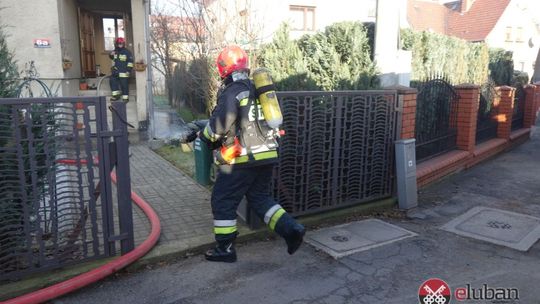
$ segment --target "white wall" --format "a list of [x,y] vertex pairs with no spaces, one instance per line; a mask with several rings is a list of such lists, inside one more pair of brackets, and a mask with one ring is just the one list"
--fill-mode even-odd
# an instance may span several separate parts
[[[257,32],[260,39],[257,43],[271,42],[273,34],[282,23],[292,20],[292,14],[290,10],[290,5],[301,6],[315,6],[315,30],[323,30],[327,26],[335,22],[346,21],[375,22],[375,0],[335,0],[331,1],[327,0],[275,0],[271,1],[259,0],[217,0],[208,8],[216,15],[215,27],[219,29],[228,29],[225,35],[227,42],[242,44],[243,40],[241,32],[237,29],[241,18],[239,12],[246,8],[249,12],[249,18],[251,27],[253,32]],[[291,37],[297,38],[306,33],[314,33],[310,31],[306,32],[302,31],[291,31]],[[373,16],[369,16],[370,12]]]
[[[23,70],[26,63],[33,60],[41,78],[52,79],[58,79],[63,78],[64,74],[62,66],[62,56],[59,23],[58,8],[57,0],[22,1],[18,0],[2,0],[0,5],[3,9],[0,10],[0,23],[7,27],[3,29],[8,36],[7,41],[9,47],[14,50],[15,59],[18,61],[19,69]],[[49,39],[51,44],[51,48],[35,48],[33,44],[33,39]],[[62,85],[59,81],[49,80],[44,81],[59,95],[62,95]]]
[[[135,61],[143,60],[148,64],[147,59],[147,52],[145,36],[145,25],[144,18],[149,18],[145,14],[145,8],[143,0],[131,0],[133,36],[133,56]],[[143,121],[147,119],[147,100],[146,91],[152,89],[151,87],[147,87],[147,71],[139,72],[134,71],[136,78],[137,108],[137,121]]]
[[[507,50],[513,51],[514,64],[514,68],[528,73],[529,77],[532,77],[534,68],[533,67],[540,45],[540,20],[538,13],[540,10],[540,3],[535,0],[512,0],[492,31],[485,40],[490,47],[496,47],[503,48]],[[512,27],[512,41],[506,41],[506,31],[507,27]],[[517,42],[517,27],[523,28],[522,42]],[[533,44],[532,47],[528,44],[530,39]],[[522,68],[522,63],[524,63],[524,67]]]

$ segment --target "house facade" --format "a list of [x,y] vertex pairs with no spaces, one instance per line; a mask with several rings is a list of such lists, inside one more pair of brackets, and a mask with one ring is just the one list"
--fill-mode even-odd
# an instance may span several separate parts
[[[33,60],[40,79],[45,82],[55,96],[90,96],[101,95],[110,96],[108,79],[101,80],[103,76],[110,74],[111,62],[107,54],[114,48],[115,37],[124,37],[127,41],[127,48],[132,52],[135,62],[147,63],[149,53],[147,37],[149,4],[149,0],[42,0],[38,1],[2,0],[2,9],[0,9],[0,21],[7,36],[8,45],[13,51],[21,71]],[[151,99],[151,84],[148,69],[135,71],[130,79],[130,101],[128,105],[128,121],[137,127],[144,127],[148,119],[148,110]],[[81,81],[87,83],[88,90],[80,85]]]
[[540,6],[539,1],[523,0],[460,0],[456,1],[426,0],[408,0],[407,11],[408,22],[413,29],[431,31],[464,39],[473,42],[485,41],[490,47],[501,48],[513,52],[514,69],[527,73],[532,78],[536,58],[540,48],[540,17],[538,13]]
[[316,32],[335,22],[346,21],[375,22],[377,0],[360,0],[356,1],[346,0],[336,0],[332,1],[322,0],[276,0],[272,1],[254,0],[205,0],[203,3],[207,12],[205,17],[212,26],[212,34],[217,38],[213,40],[232,42],[244,46],[257,45],[271,41],[274,33],[283,22],[288,22],[290,26],[290,34],[292,38],[298,38],[304,34]]

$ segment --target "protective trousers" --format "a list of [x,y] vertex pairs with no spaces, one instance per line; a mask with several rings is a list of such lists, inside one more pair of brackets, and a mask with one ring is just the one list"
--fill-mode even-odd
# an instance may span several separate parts
[[128,101],[129,99],[129,78],[127,77],[117,77],[111,76],[110,79],[110,85],[112,93],[112,99],[114,100],[118,100],[121,96],[123,101]]
[[290,235],[296,222],[282,207],[273,200],[270,194],[270,185],[272,176],[273,164],[243,168],[233,167],[231,171],[227,173],[220,171],[213,189],[211,201],[212,210],[214,218],[214,227],[215,239],[219,242],[230,240],[234,240],[237,234],[236,210],[240,202],[245,195],[249,205],[255,212],[269,227],[273,231],[285,238]]

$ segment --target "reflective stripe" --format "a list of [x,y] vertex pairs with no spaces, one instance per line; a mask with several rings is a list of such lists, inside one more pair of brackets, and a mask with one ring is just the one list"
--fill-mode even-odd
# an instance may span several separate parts
[[129,99],[129,96],[127,95],[122,95],[122,99]]
[[133,63],[131,62],[130,61],[127,65],[127,67],[133,67]]
[[286,213],[286,211],[285,210],[281,208],[282,209],[277,210],[271,218],[269,225],[269,226],[271,230],[275,230],[275,227],[278,221],[282,216],[282,215]]
[[264,218],[264,220],[265,224],[269,224],[270,220],[273,215],[278,209],[282,209],[282,207],[278,204],[277,204],[273,206],[265,213]]
[[245,98],[241,100],[240,99],[240,104],[238,105],[242,106],[246,106],[248,104],[249,98]]
[[119,60],[122,61],[126,61],[127,60],[127,56],[122,54],[118,56]]
[[125,72],[127,73],[119,73],[119,77],[121,78],[125,78],[129,77],[129,73]]
[[250,91],[244,91],[240,92],[240,93],[236,95],[236,99],[239,101],[243,101],[242,100],[249,97],[250,93]]
[[123,92],[119,90],[117,91],[112,91],[112,95],[114,96],[115,95],[119,95]]
[[237,222],[237,220],[214,220],[214,226],[219,227],[225,227],[236,226]]
[[217,234],[230,234],[236,232],[237,230],[236,226],[232,226],[234,227],[214,227],[214,233]]
[[217,141],[221,136],[217,134],[214,133],[211,128],[209,124],[208,123],[204,129],[203,134],[203,135],[209,140],[213,142]]
[[[278,157],[277,151],[266,151],[268,152],[254,153],[253,156],[255,160],[262,160],[276,158]],[[235,159],[235,163],[244,163],[249,161],[249,156],[247,155],[244,155],[240,156]]]

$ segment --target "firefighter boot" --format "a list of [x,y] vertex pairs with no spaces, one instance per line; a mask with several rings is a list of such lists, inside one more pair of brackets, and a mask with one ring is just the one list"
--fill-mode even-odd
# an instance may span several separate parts
[[234,246],[234,240],[226,240],[222,241],[218,241],[215,247],[209,250],[205,253],[205,257],[207,261],[221,262],[232,263],[237,261],[237,257],[236,252]]
[[284,238],[287,244],[287,250],[290,255],[294,254],[298,249],[303,242],[303,238],[305,234],[305,230],[304,226],[296,222],[288,213],[284,213],[278,221],[275,226],[275,230],[278,234]]

